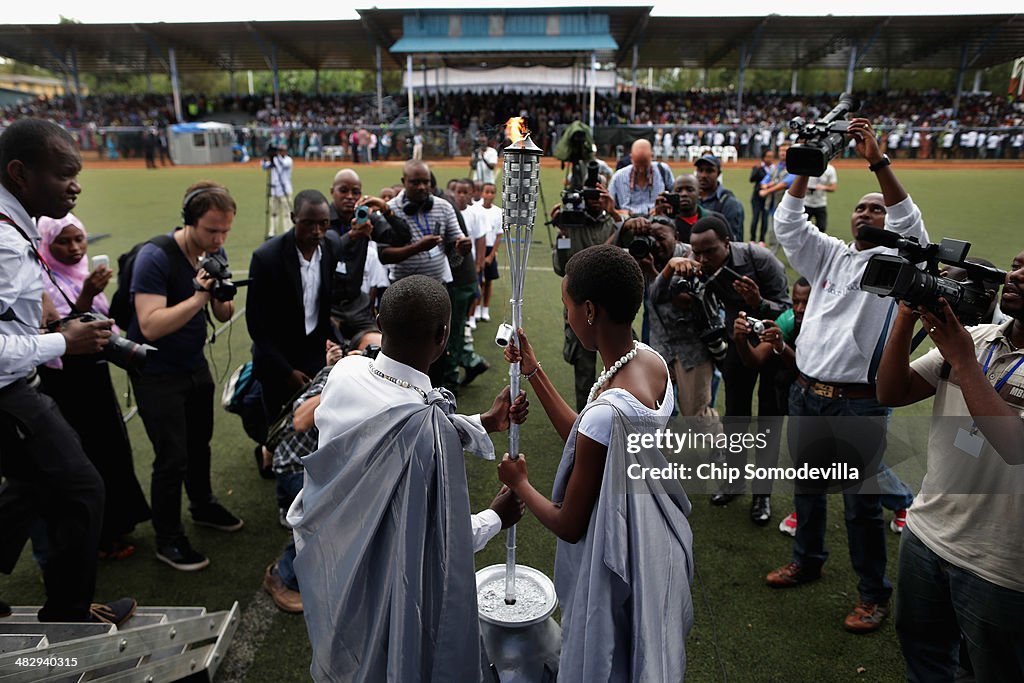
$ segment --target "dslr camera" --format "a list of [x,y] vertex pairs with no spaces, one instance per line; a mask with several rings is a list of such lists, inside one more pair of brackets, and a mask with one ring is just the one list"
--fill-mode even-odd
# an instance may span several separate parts
[[[140,374],[145,366],[148,352],[157,351],[156,347],[146,344],[140,344],[119,335],[113,331],[107,343],[99,353],[99,357],[133,373]],[[73,313],[63,318],[51,322],[46,326],[49,332],[59,332],[69,321],[77,319],[84,323],[97,321],[108,320],[107,316],[94,312]]]
[[794,117],[789,124],[790,129],[798,135],[799,142],[789,148],[786,160],[787,171],[796,175],[815,177],[822,175],[827,168],[829,162],[842,152],[849,123],[847,119],[848,114],[856,112],[859,105],[850,94],[844,93],[840,96],[837,106],[816,122],[806,123],[802,117]]
[[[979,325],[988,313],[992,300],[992,289],[1005,282],[1006,272],[999,269],[966,261],[971,243],[944,237],[939,244],[922,245],[914,238],[901,236],[897,233],[864,226],[859,229],[857,239],[899,250],[899,255],[877,253],[868,261],[860,285],[862,290],[884,296],[899,299],[914,307],[921,306],[941,315],[939,297],[944,298],[964,326]],[[963,282],[940,276],[939,263],[958,267],[966,271],[967,277]],[[923,262],[925,269],[917,267]]]
[[216,282],[210,291],[212,298],[224,302],[232,301],[237,293],[238,286],[232,280],[232,274],[228,266],[226,258],[219,254],[207,254],[200,263],[200,267]]
[[719,312],[721,305],[716,295],[707,286],[707,281],[697,276],[685,277],[672,277],[669,287],[670,293],[673,297],[679,294],[689,294],[695,303],[690,310],[694,326],[698,331],[700,340],[706,347],[716,365],[721,365],[728,351],[728,336],[725,324]]

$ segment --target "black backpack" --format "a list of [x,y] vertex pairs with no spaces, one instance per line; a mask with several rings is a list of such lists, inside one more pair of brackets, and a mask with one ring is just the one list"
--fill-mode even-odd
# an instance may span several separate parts
[[118,258],[117,287],[110,301],[109,310],[109,315],[123,332],[127,333],[130,324],[134,316],[134,308],[130,290],[134,263],[138,254],[145,245],[150,243],[159,247],[171,258],[180,251],[173,236],[164,234],[134,245],[128,252],[121,254]]

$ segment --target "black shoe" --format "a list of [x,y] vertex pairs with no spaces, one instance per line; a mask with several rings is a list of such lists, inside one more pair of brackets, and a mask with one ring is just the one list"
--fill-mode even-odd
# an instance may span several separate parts
[[0,618],[10,616],[12,613],[11,607],[4,601],[0,600]]
[[91,605],[90,612],[90,621],[98,623],[105,623],[120,626],[129,619],[135,612],[137,605],[137,601],[132,598],[124,598],[108,603],[95,603]]
[[187,538],[183,537],[171,544],[158,546],[156,553],[157,559],[181,571],[197,571],[203,569],[209,565],[209,560],[202,554],[192,548]]
[[718,492],[711,495],[710,500],[710,504],[717,506],[725,506],[739,496],[739,494],[720,492]]
[[485,361],[483,361],[466,369],[465,376],[461,383],[461,386],[465,386],[469,384],[480,375],[490,369],[490,365]]
[[256,445],[254,451],[254,455],[259,476],[264,479],[271,480],[275,479],[275,476],[272,465],[264,467],[264,462],[263,453],[264,445]]
[[229,532],[240,530],[244,525],[243,521],[235,516],[231,513],[219,503],[215,502],[211,502],[199,508],[193,509],[191,512],[193,520],[195,524]]
[[752,498],[750,513],[751,520],[755,525],[764,526],[768,524],[771,518],[770,496],[766,495],[759,495],[755,494]]

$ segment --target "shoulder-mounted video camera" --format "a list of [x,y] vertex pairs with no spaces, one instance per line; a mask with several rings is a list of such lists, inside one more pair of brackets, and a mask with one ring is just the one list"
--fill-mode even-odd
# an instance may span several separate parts
[[551,222],[559,228],[568,228],[582,226],[592,220],[586,210],[586,202],[600,199],[600,191],[597,187],[599,180],[599,166],[597,160],[590,160],[587,164],[587,171],[582,190],[572,187],[568,188],[561,193],[561,199],[562,209]]
[[[995,289],[1006,280],[1006,272],[999,269],[966,261],[971,243],[944,237],[939,244],[921,245],[915,238],[902,236],[894,232],[861,226],[856,238],[873,244],[899,249],[899,255],[877,253],[868,261],[860,285],[864,291],[901,300],[912,306],[923,306],[941,316],[940,296],[947,301],[959,320],[966,326],[977,325],[985,319],[992,303]],[[939,263],[962,268],[966,273],[966,280],[959,281],[940,275]],[[925,270],[916,266],[922,263],[926,264]]]
[[786,167],[789,172],[801,176],[818,177],[826,171],[829,162],[842,152],[849,123],[846,116],[857,111],[859,104],[850,94],[843,93],[835,107],[818,121],[807,123],[800,117],[793,118],[789,124],[790,130],[797,134],[799,142],[789,148],[786,158]]

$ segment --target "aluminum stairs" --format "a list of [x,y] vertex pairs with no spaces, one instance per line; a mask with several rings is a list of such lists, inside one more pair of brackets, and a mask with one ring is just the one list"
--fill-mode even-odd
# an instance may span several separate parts
[[185,680],[198,683],[212,681],[238,625],[240,607],[236,601],[229,611],[209,613],[202,607],[138,607],[134,615],[119,628],[104,624],[82,623],[40,623],[36,617],[38,607],[13,607],[11,616],[0,619],[0,683],[46,682],[51,683],[156,683]]

